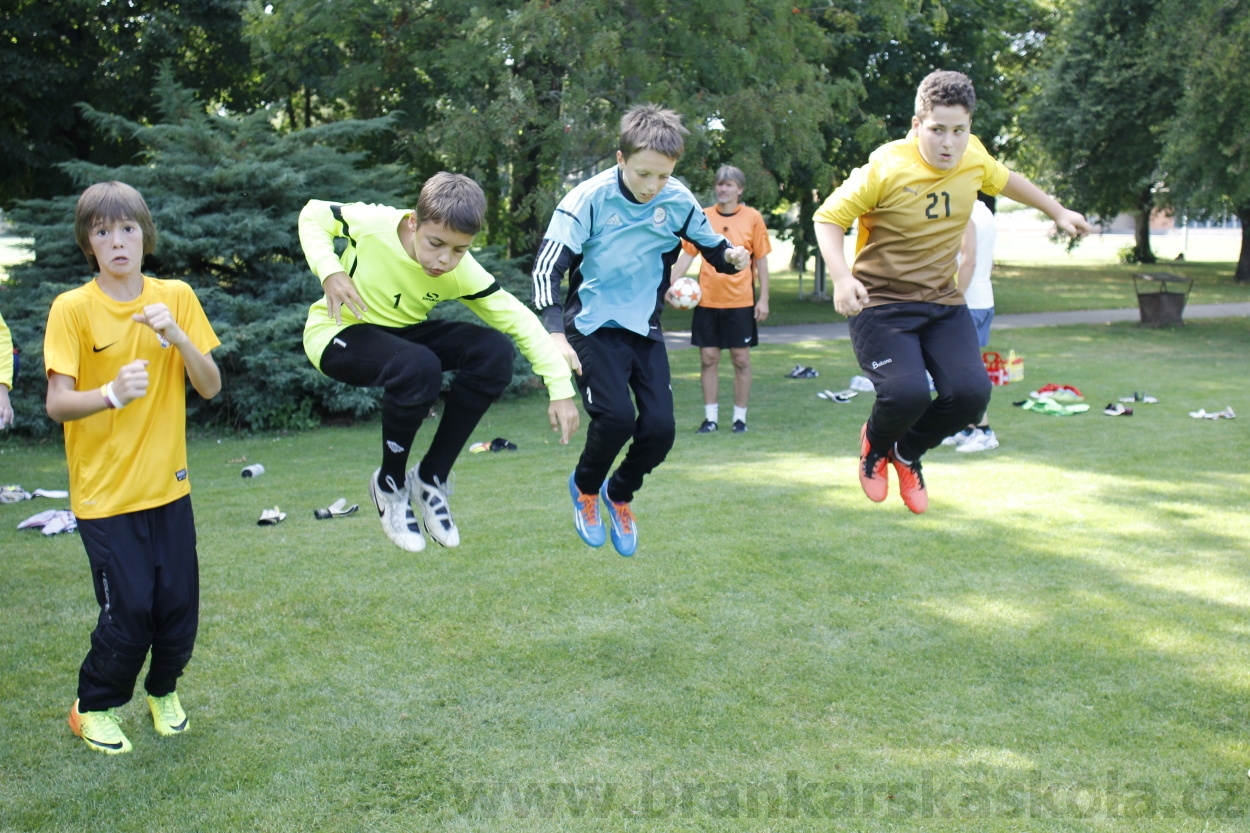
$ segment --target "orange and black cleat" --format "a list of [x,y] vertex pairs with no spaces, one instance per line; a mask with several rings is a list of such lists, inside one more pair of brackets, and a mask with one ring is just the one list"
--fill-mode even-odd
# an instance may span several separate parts
[[888,454],[872,451],[866,432],[867,427],[866,422],[861,431],[861,449],[859,477],[864,492],[871,501],[880,502],[885,500],[888,494]]
[[896,451],[890,451],[889,460],[893,465],[898,478],[900,495],[907,508],[915,514],[922,514],[928,509],[928,497],[922,473],[919,459],[909,463],[905,462],[897,456]]

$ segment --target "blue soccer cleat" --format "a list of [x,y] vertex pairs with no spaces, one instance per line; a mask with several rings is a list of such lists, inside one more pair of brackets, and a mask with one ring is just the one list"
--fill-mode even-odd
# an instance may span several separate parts
[[631,556],[636,552],[638,540],[636,521],[631,509],[629,502],[615,502],[610,500],[607,493],[607,480],[600,489],[600,494],[610,520],[611,526],[611,538],[614,546],[619,554],[626,557]]
[[570,475],[569,481],[569,489],[574,505],[574,519],[576,531],[585,543],[593,547],[602,547],[606,541],[607,535],[599,510],[599,494],[587,494],[581,492],[576,484],[575,473]]

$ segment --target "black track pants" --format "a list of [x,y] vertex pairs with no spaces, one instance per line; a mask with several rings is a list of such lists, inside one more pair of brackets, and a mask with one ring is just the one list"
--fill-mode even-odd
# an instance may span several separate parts
[[[901,456],[914,460],[949,436],[978,420],[988,405],[992,388],[981,359],[976,330],[966,306],[911,302],[869,307],[849,319],[850,338],[859,364],[876,388],[876,400],[868,424],[868,439],[874,448],[886,451],[897,441]],[[926,370],[932,375],[937,393],[936,399],[930,394]]]

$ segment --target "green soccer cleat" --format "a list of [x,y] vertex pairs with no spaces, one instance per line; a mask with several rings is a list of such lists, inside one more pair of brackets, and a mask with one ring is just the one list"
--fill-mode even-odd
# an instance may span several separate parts
[[85,742],[89,748],[102,753],[112,755],[130,752],[132,748],[131,743],[122,731],[114,709],[98,711],[79,712],[77,698],[73,703],[68,719],[69,725],[73,732]]
[[152,715],[155,730],[162,736],[171,736],[186,732],[189,728],[189,721],[175,691],[159,698],[147,694],[147,702]]

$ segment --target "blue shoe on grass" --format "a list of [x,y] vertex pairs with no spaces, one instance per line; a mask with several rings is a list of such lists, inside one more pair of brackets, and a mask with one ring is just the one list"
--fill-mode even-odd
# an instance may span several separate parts
[[581,493],[575,481],[575,473],[570,475],[568,483],[574,506],[574,520],[576,531],[585,543],[593,547],[602,547],[606,541],[607,535],[599,510],[599,495],[594,493],[590,494]]
[[613,545],[621,556],[631,556],[636,552],[638,539],[636,523],[629,502],[614,502],[609,499],[607,491],[607,480],[600,489],[600,495],[611,524],[611,537]]

